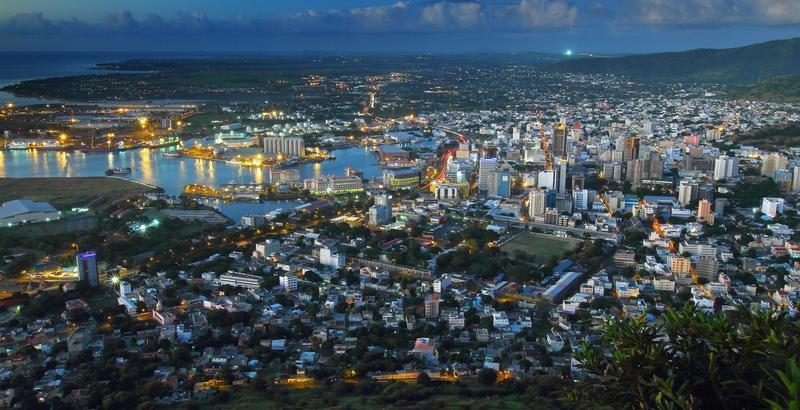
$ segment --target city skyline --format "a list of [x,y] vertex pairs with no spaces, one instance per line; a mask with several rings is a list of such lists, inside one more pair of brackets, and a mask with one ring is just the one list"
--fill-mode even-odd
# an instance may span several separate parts
[[429,52],[434,53],[469,52],[523,52],[630,53],[708,48],[725,48],[800,35],[800,3],[784,0],[684,0],[667,2],[662,0],[619,0],[608,2],[585,0],[456,1],[388,1],[384,0],[323,2],[310,0],[294,2],[282,1],[264,3],[243,0],[223,3],[208,1],[178,1],[167,4],[152,1],[107,3],[93,0],[71,2],[21,1],[12,0],[0,6],[0,51],[129,51],[286,52],[301,51],[385,53]]

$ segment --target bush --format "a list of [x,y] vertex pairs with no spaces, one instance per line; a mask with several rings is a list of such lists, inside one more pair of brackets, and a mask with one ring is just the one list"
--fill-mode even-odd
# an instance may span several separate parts
[[497,377],[497,373],[494,369],[484,368],[478,372],[477,376],[479,383],[488,386],[495,384]]

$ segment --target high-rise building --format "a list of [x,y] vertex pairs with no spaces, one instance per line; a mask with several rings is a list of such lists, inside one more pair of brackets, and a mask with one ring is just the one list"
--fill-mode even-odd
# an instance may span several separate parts
[[552,147],[552,153],[553,157],[557,158],[562,157],[566,157],[568,153],[567,148],[567,127],[561,122],[554,124],[553,129],[553,133],[552,138],[553,142]]
[[581,190],[577,190],[573,191],[574,195],[573,201],[575,210],[580,211],[584,211],[588,210],[589,206],[589,192],[586,188]]
[[305,157],[305,147],[303,138],[299,137],[266,137],[263,139],[264,153],[273,156],[281,156],[284,158],[290,158]]
[[671,271],[678,277],[686,277],[690,273],[691,265],[691,259],[687,257],[673,255],[671,258]]
[[627,161],[626,176],[626,180],[631,183],[632,187],[639,187],[641,184],[645,174],[645,161],[638,159]]
[[715,256],[698,256],[696,259],[695,264],[697,276],[701,278],[704,278],[710,281],[716,279],[718,275],[719,262]]
[[698,221],[703,222],[709,223],[713,224],[714,218],[711,212],[711,201],[704,199],[698,202],[698,206],[697,217]]
[[490,173],[489,183],[487,193],[491,197],[510,197],[511,195],[512,178],[509,171],[500,169]]
[[555,170],[544,170],[538,173],[538,187],[546,188],[551,190],[555,189]]
[[685,206],[697,200],[698,195],[699,185],[695,182],[686,180],[682,180],[679,185],[678,200],[681,204]]
[[726,214],[725,213],[725,209],[729,201],[725,198],[718,198],[715,200],[714,209],[715,213],[722,215]]
[[368,210],[368,224],[373,227],[385,225],[391,222],[392,216],[392,198],[390,194],[382,193],[384,194],[379,194],[374,197],[374,205]]
[[285,291],[289,292],[293,292],[297,291],[298,287],[298,283],[296,275],[292,273],[288,273],[279,277],[279,285],[284,288]]
[[783,155],[779,153],[770,153],[762,158],[762,162],[761,175],[767,176],[773,178],[776,171],[781,170],[787,169],[788,159]]
[[782,214],[784,211],[784,206],[785,200],[782,198],[768,197],[762,198],[761,212],[771,218],[775,218],[778,214]]
[[555,204],[557,209],[562,212],[572,213],[573,209],[573,201],[572,196],[568,193],[561,194],[556,194]]
[[540,219],[544,217],[547,206],[547,189],[534,189],[529,192],[528,204],[529,210],[528,214],[531,220]]
[[621,164],[617,162],[607,163],[603,164],[603,178],[609,181],[620,181],[622,174],[622,168]]
[[425,318],[435,318],[439,316],[439,310],[440,298],[438,294],[427,294],[424,301]]
[[484,158],[480,160],[479,165],[478,186],[478,190],[482,192],[487,192],[489,188],[490,180],[493,176],[493,174],[497,167],[497,160],[493,158]]
[[800,165],[796,165],[793,167],[792,182],[792,191],[795,192],[800,192]]
[[737,177],[739,173],[739,159],[735,157],[721,156],[715,160],[714,173],[713,177],[715,181]]
[[639,158],[639,147],[641,138],[637,136],[624,137],[623,161],[628,161],[635,160]]
[[792,182],[793,177],[791,172],[787,170],[776,170],[773,177],[776,184],[778,188],[782,191],[787,191],[791,190],[792,186]]
[[584,189],[585,181],[585,175],[583,174],[575,174],[571,176],[572,181],[571,186],[572,191],[573,190],[577,190]]
[[557,193],[565,193],[566,191],[568,175],[568,161],[565,157],[558,160],[556,168],[557,174],[556,173]]
[[94,251],[90,251],[77,254],[76,257],[79,281],[87,283],[91,287],[97,287],[99,284],[99,277],[97,269],[96,254]]
[[330,267],[336,269],[343,267],[345,263],[345,254],[334,247],[323,246],[319,252],[319,264]]

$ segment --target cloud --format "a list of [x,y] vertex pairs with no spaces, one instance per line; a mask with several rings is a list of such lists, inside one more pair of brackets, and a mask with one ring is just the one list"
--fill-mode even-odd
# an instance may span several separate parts
[[784,25],[800,23],[800,0],[626,0],[629,11],[629,22],[647,25],[696,26],[717,26],[734,24],[764,26]]
[[53,34],[62,33],[90,35],[115,33],[124,35],[171,34],[183,35],[215,32],[219,33],[238,32],[258,34],[328,34],[333,35],[344,34],[498,32],[523,32],[552,27],[570,27],[576,24],[579,11],[569,0],[521,0],[509,3],[500,3],[477,0],[455,1],[438,0],[427,3],[414,3],[402,1],[382,5],[349,9],[311,10],[295,13],[256,15],[244,15],[224,20],[212,19],[200,12],[181,12],[169,17],[150,14],[138,19],[129,10],[103,16],[99,22],[83,22],[76,20],[55,20],[46,18],[42,13],[28,13],[15,15],[0,21],[0,33],[19,34]]

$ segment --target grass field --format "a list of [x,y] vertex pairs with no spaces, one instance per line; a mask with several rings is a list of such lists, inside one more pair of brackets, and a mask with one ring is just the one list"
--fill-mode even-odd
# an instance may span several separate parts
[[105,198],[107,203],[123,198],[151,191],[150,187],[119,178],[95,177],[86,177],[84,178],[0,178],[0,202],[4,202],[19,199],[25,199],[48,202],[58,209],[64,209],[84,204],[93,199],[99,197]]
[[553,256],[560,257],[566,252],[570,252],[576,249],[583,241],[576,239],[562,238],[554,236],[537,233],[523,232],[518,235],[509,241],[502,245],[501,249],[506,252],[513,254],[517,249],[529,255],[535,255],[538,261],[542,262],[546,261]]

